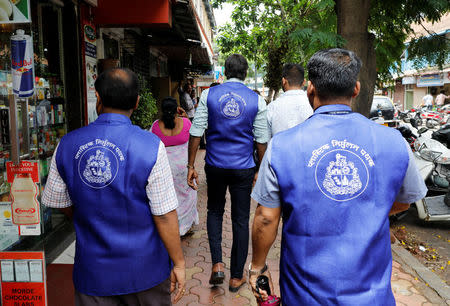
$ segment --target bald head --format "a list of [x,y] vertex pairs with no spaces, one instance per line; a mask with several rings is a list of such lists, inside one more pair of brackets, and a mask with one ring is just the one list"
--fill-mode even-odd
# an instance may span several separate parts
[[129,69],[119,68],[114,68],[105,71],[99,76],[95,82],[95,88],[101,100],[102,105],[113,109],[126,110],[134,109],[136,105],[139,92],[139,87],[137,75]]

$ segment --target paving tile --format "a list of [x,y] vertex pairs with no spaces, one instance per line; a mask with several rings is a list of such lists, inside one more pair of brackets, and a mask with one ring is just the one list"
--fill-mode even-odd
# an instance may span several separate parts
[[186,268],[186,281],[192,279],[192,276],[197,273],[203,272],[201,268],[199,267],[193,267],[191,268]]
[[220,295],[215,297],[214,300],[215,304],[220,304],[228,306],[229,305],[249,305],[250,303],[250,301],[245,297],[241,296],[238,294],[234,296],[224,295]]
[[205,260],[206,259],[202,256],[186,256],[185,259],[186,268],[190,268],[194,267],[197,262],[204,262]]
[[188,248],[183,249],[183,252],[186,257],[190,257],[199,255],[202,256],[200,253],[201,252],[206,252],[206,249],[203,247],[201,247],[193,248],[190,247]]
[[192,288],[191,287],[190,293],[193,294],[197,295],[199,298],[199,303],[205,305],[209,305],[214,304],[214,297],[224,294],[224,289],[220,287],[216,286],[209,288],[201,286],[196,286]]
[[404,280],[397,280],[399,281],[395,281],[391,284],[393,292],[399,296],[408,296],[413,294],[409,289],[412,285],[412,283],[408,281]]
[[424,302],[428,302],[427,301],[424,297],[420,295],[414,294],[415,295],[405,296],[403,295],[396,297],[396,301],[403,303],[408,306],[421,306]]
[[239,294],[242,296],[247,298],[252,306],[257,305],[257,303],[256,299],[253,294],[250,288],[250,285],[248,285],[248,287],[239,291]]
[[401,266],[398,262],[394,261],[393,262],[392,264],[393,268],[401,268]]

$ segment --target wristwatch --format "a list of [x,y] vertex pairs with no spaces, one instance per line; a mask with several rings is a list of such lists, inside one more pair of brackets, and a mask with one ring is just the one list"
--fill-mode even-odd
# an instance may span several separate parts
[[187,164],[186,167],[188,168],[195,169],[193,165],[191,165]]
[[267,271],[268,267],[266,263],[263,268],[260,270],[254,271],[256,270],[252,270],[252,266],[250,262],[249,266],[248,271],[249,269],[249,276],[257,275],[258,276],[262,274]]

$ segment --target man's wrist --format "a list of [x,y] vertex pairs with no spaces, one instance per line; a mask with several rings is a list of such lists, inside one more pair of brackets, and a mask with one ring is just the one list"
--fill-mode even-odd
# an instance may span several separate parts
[[195,169],[194,165],[188,164],[185,166],[189,169]]

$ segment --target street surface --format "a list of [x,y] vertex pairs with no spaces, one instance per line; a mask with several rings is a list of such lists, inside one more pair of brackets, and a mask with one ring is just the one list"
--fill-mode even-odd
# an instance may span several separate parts
[[391,225],[391,229],[396,237],[405,248],[427,267],[431,271],[435,273],[444,281],[450,285],[450,222],[425,222],[418,219],[416,209],[412,206],[405,216]]

